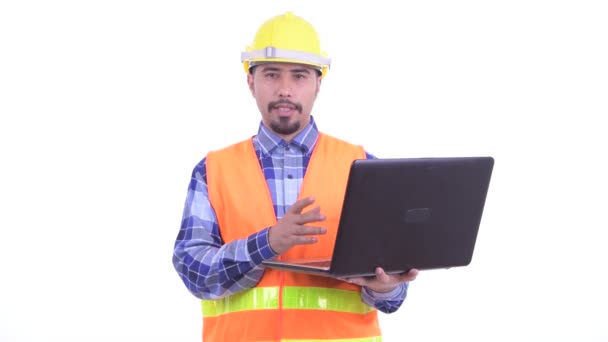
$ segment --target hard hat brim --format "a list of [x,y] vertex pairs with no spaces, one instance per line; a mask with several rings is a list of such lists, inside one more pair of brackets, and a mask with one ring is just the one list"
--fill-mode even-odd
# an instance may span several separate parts
[[267,47],[264,49],[243,52],[241,55],[241,60],[243,63],[245,71],[248,72],[253,65],[266,62],[289,63],[306,65],[320,70],[322,75],[325,75],[331,64],[331,59],[327,57],[305,52],[291,50],[279,49],[272,47]]

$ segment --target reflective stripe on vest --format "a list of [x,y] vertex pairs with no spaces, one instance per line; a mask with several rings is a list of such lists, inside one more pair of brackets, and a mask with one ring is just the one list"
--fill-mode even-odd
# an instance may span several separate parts
[[[309,287],[283,287],[283,309],[293,309],[326,310],[359,314],[366,314],[374,309],[363,303],[358,292],[337,289]],[[219,299],[202,301],[202,309],[204,317],[211,317],[234,312],[252,310],[278,309],[279,287],[262,287],[260,288],[254,288],[229,296]]]

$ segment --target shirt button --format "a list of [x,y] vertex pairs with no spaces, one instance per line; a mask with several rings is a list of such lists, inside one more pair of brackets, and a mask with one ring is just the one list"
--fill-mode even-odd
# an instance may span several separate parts
[[288,174],[287,177],[288,179],[292,179],[294,177],[290,174]]

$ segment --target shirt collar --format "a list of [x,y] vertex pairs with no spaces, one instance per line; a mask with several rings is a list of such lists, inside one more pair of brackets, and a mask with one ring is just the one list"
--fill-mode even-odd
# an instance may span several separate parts
[[254,138],[258,143],[262,153],[265,154],[271,154],[278,146],[294,146],[299,148],[306,154],[310,154],[314,147],[318,138],[319,132],[312,116],[311,117],[310,122],[306,125],[302,131],[298,133],[290,143],[288,143],[271,130],[264,126],[262,122],[260,122],[258,133]]

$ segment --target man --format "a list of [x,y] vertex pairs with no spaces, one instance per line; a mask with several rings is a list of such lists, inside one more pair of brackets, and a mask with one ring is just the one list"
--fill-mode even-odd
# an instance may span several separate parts
[[248,85],[262,116],[260,127],[256,136],[218,151],[210,152],[194,169],[186,201],[181,228],[175,246],[173,261],[176,270],[191,293],[203,301],[203,341],[381,341],[377,310],[388,313],[397,310],[405,299],[408,282],[415,279],[417,270],[398,275],[388,275],[379,267],[375,277],[362,277],[341,280],[267,269],[262,264],[263,260],[281,257],[301,257],[331,255],[350,164],[355,159],[372,157],[360,147],[319,132],[311,114],[322,80],[330,65],[330,60],[321,54],[319,39],[313,27],[303,19],[289,12],[270,19],[260,27],[251,46],[242,54]]

